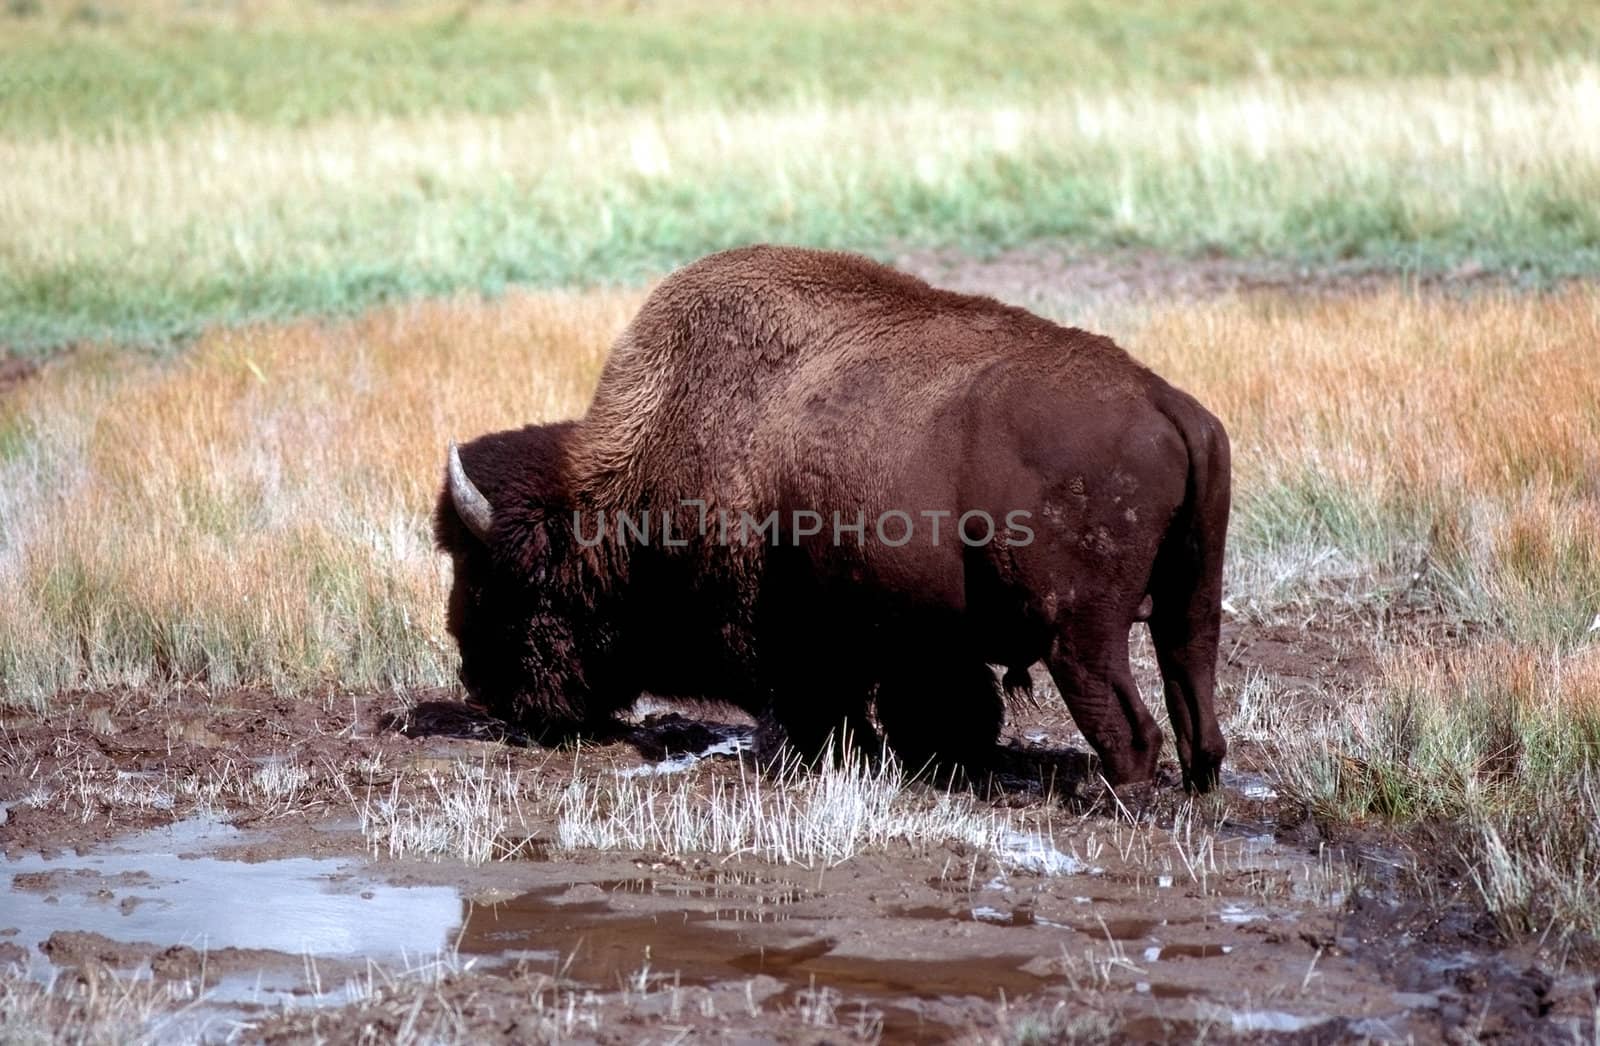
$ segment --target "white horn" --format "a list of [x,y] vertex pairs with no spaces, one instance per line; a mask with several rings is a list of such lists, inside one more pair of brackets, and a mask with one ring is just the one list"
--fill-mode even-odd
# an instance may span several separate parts
[[459,517],[468,530],[481,541],[486,541],[492,525],[493,511],[489,501],[467,476],[461,461],[456,443],[452,441],[449,446],[448,465],[448,480],[452,501]]

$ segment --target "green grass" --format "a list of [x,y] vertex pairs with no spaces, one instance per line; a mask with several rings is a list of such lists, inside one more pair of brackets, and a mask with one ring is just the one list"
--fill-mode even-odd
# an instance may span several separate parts
[[872,250],[919,244],[991,249],[1032,241],[1359,262],[1400,270],[1442,270],[1464,262],[1532,280],[1600,271],[1600,163],[1582,143],[1595,137],[1600,24],[1579,2],[1390,5],[1364,0],[1292,5],[1216,0],[1179,5],[1106,2],[824,6],[814,12],[685,1],[648,6],[247,3],[224,12],[161,0],[114,5],[46,4],[0,20],[0,352],[44,350],[88,339],[163,346],[212,324],[350,311],[384,301],[470,289],[634,282],[712,250],[759,239]]
[[897,245],[956,245],[979,251],[1039,240],[1065,240],[1082,249],[1130,247],[1275,256],[1313,262],[1351,260],[1397,270],[1436,270],[1464,262],[1533,279],[1600,271],[1600,161],[1583,143],[1600,132],[1600,66],[1580,65],[1536,73],[1404,83],[1311,84],[1254,80],[1217,87],[1064,94],[1027,103],[927,101],[879,105],[798,105],[755,111],[637,107],[590,113],[340,122],[295,130],[220,121],[154,139],[0,144],[0,163],[19,173],[0,188],[0,344],[27,351],[90,338],[161,344],[213,323],[354,310],[373,303],[458,290],[632,282],[719,248],[762,240],[882,251]]
[[1291,77],[1384,77],[1488,72],[1510,61],[1539,64],[1600,50],[1600,23],[1587,2],[1494,0],[1398,5],[1372,0],[1279,4],[1248,0],[1200,0],[1176,5],[1158,2],[1002,0],[994,3],[824,4],[815,9],[702,3],[634,5],[370,4],[239,6],[237,15],[140,3],[65,3],[40,6],[33,15],[0,15],[0,126],[10,135],[90,134],[132,128],[161,131],[183,121],[220,114],[291,127],[345,115],[504,114],[547,106],[766,104],[804,97],[836,102],[974,93],[1008,97],[1078,87],[1211,83],[1268,72]]
[[1489,642],[1470,650],[1410,651],[1385,669],[1382,683],[1313,727],[1284,732],[1277,753],[1280,775],[1290,792],[1336,824],[1380,820],[1403,826],[1430,825],[1432,860],[1461,858],[1484,905],[1508,935],[1560,942],[1578,939],[1591,949],[1600,938],[1600,757],[1600,662],[1593,647],[1537,654]]
[[[1051,156],[1032,166],[981,161],[964,169],[941,191],[920,184],[907,172],[887,171],[848,191],[806,186],[792,203],[774,186],[733,171],[722,181],[631,186],[552,197],[520,185],[446,201],[347,199],[339,212],[288,217],[270,235],[283,241],[271,259],[254,267],[220,264],[203,272],[182,271],[185,240],[203,238],[181,229],[152,256],[127,242],[111,258],[74,260],[19,273],[0,288],[0,342],[25,351],[90,339],[165,345],[214,323],[350,312],[384,302],[472,289],[494,294],[515,285],[556,287],[634,283],[710,252],[752,242],[775,241],[894,255],[886,246],[957,246],[976,253],[1041,240],[1068,240],[1078,249],[1156,248],[1164,251],[1270,255],[1315,264],[1354,260],[1408,272],[1440,271],[1465,260],[1536,280],[1600,270],[1600,228],[1517,220],[1496,187],[1478,187],[1447,203],[1458,213],[1436,222],[1432,206],[1410,215],[1394,199],[1409,189],[1400,181],[1364,194],[1334,192],[1275,212],[1261,194],[1284,186],[1271,166],[1249,171],[1233,182],[1202,185],[1191,168],[1154,172],[1134,188],[1135,220],[1119,216],[1115,155]],[[447,258],[427,258],[395,238],[419,227],[450,248]],[[606,212],[609,222],[585,222],[586,215]],[[1219,229],[1219,214],[1243,219]],[[1294,228],[1312,214],[1316,228]]]

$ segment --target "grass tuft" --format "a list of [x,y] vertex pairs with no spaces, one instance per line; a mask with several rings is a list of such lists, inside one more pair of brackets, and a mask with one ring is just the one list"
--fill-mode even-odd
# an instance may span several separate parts
[[896,761],[885,758],[874,765],[857,755],[827,759],[819,768],[790,767],[771,778],[742,772],[738,778],[715,777],[703,791],[694,781],[619,775],[594,779],[575,777],[556,798],[557,841],[560,848],[744,855],[782,863],[831,866],[863,852],[901,845],[923,848],[952,842],[999,856],[1016,830],[1004,815],[980,809],[972,799],[944,791],[914,788]]
[[1358,822],[1372,819],[1457,825],[1462,856],[1485,903],[1507,932],[1555,938],[1600,934],[1600,854],[1595,843],[1600,825],[1600,644],[1553,653],[1495,641],[1482,646],[1425,653],[1410,649],[1393,658],[1372,688],[1311,729],[1284,734],[1277,743],[1278,774],[1286,789],[1335,821]]
[[[621,851],[671,855],[706,854],[827,867],[862,853],[900,846],[925,848],[954,843],[1005,861],[1023,835],[1008,813],[984,809],[972,797],[914,786],[893,759],[871,763],[854,753],[813,768],[791,766],[768,776],[741,768],[738,776],[601,774],[558,781],[479,766],[457,765],[449,776],[429,775],[429,786],[420,795],[367,797],[358,806],[362,830],[372,846],[392,856],[445,856],[475,864],[514,857],[532,846],[550,846],[562,851]],[[554,824],[552,839],[534,840],[528,826]]]

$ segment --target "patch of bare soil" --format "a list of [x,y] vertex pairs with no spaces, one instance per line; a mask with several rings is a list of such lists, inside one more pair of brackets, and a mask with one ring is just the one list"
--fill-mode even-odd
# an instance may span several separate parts
[[109,967],[132,967],[144,959],[148,950],[138,945],[114,940],[102,934],[82,931],[56,931],[40,947],[41,952],[59,966],[72,966],[81,967],[93,964]]
[[87,931],[56,931],[40,944],[39,951],[57,967],[84,975],[120,970],[129,971],[147,968],[157,980],[193,981],[209,986],[214,985],[227,973],[255,973],[283,964],[299,965],[295,957],[268,950],[227,948],[201,950],[186,944],[161,945],[144,942],[116,940],[102,933]]
[[[1592,1031],[1596,981],[1533,948],[1512,949],[1472,905],[1468,888],[1395,835],[1357,826],[1326,832],[1262,776],[1257,745],[1240,743],[1220,799],[1189,805],[1170,784],[1109,797],[1060,701],[1039,678],[1037,707],[1015,708],[994,773],[971,787],[979,804],[1031,814],[1044,830],[1016,843],[1062,859],[1052,868],[961,844],[881,849],[837,863],[778,866],[751,855],[561,852],[549,823],[512,859],[477,866],[376,855],[355,821],[358,803],[424,797],[461,762],[557,783],[695,756],[749,725],[733,715],[647,703],[614,736],[555,751],[540,749],[446,694],[295,699],[250,691],[155,698],[147,693],[85,694],[42,715],[10,710],[0,725],[0,875],[11,892],[0,919],[5,953],[34,975],[154,977],[208,1034],[273,1042],[418,1037],[446,1040],[629,1042],[682,1036],[756,1042],[1105,1041],[1532,1041]],[[1251,674],[1269,676],[1280,698],[1316,713],[1375,671],[1366,623],[1306,629],[1232,622],[1225,637],[1224,694],[1236,696]],[[730,756],[676,766],[697,788],[756,772]],[[1440,872],[1420,890],[1418,867]]]
[[1036,244],[983,255],[950,248],[909,250],[896,256],[894,264],[939,286],[1057,312],[1064,306],[1195,300],[1256,291],[1314,295],[1358,293],[1392,287],[1398,281],[1444,290],[1466,292],[1517,286],[1515,277],[1469,264],[1444,272],[1408,273],[1362,261],[1309,265],[1279,259],[1239,258],[1219,254],[1181,255],[1138,249],[1092,252],[1050,244]]
[[0,356],[0,397],[4,397],[10,391],[33,377],[39,370],[38,364],[31,360],[18,357]]

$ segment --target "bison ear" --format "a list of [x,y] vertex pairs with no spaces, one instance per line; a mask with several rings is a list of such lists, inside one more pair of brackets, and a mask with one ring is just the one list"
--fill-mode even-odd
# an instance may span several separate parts
[[531,574],[536,584],[543,584],[548,577],[553,545],[549,528],[553,525],[550,520],[541,518],[535,526],[530,536],[529,547]]
[[526,512],[510,511],[491,553],[497,562],[513,576],[537,585],[542,583],[550,576],[552,562],[556,554],[550,522],[540,510],[533,509]]
[[458,516],[469,531],[481,541],[486,542],[493,523],[493,510],[488,500],[467,475],[461,461],[457,445],[453,440],[449,446],[447,466],[447,480],[452,502]]

